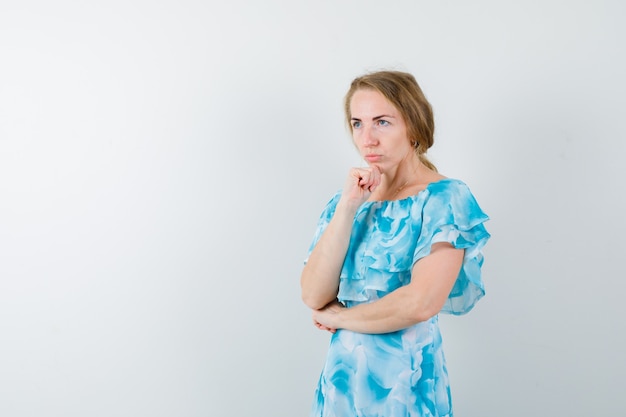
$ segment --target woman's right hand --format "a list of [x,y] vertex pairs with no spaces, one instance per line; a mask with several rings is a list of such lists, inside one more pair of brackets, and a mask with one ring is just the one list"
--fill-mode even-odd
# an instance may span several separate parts
[[365,168],[352,168],[346,180],[341,199],[346,203],[355,208],[357,208],[370,197],[373,191],[377,188],[381,181],[381,171],[376,167],[367,167]]
[[[304,303],[314,310],[322,309],[330,302],[336,299],[338,293],[339,279],[350,241],[355,214],[362,203],[366,201],[381,182],[381,171],[375,167],[368,168],[352,168],[349,173],[342,194],[330,221],[313,249],[303,270],[301,278],[302,296]],[[331,331],[331,328],[320,323],[319,328]]]

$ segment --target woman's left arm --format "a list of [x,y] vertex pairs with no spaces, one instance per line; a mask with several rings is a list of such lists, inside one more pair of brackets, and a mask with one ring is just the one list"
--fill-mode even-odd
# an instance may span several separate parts
[[374,302],[360,305],[350,308],[338,308],[336,304],[313,312],[313,320],[317,327],[334,331],[334,329],[345,329],[361,333],[380,334],[400,330],[420,322],[425,321],[439,313],[448,297],[457,278],[463,261],[464,250],[454,248],[450,243],[442,242],[432,244],[431,253],[415,263],[412,271],[411,282],[407,285],[399,288],[380,299]]

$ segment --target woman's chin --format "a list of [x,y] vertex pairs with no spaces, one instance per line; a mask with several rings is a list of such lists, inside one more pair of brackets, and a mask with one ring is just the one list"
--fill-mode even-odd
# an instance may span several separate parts
[[371,162],[367,160],[365,160],[365,161],[370,168],[377,169],[381,174],[384,172],[382,166],[381,168],[381,164],[377,162]]

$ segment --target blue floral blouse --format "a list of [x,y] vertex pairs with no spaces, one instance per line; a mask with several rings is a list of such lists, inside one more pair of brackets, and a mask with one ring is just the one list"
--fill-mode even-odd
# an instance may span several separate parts
[[[467,186],[459,180],[444,179],[430,184],[416,195],[400,200],[365,202],[358,210],[355,216],[350,243],[340,276],[338,299],[348,307],[374,301],[410,282],[412,268],[415,262],[428,255],[434,242],[447,242],[465,251],[463,264],[454,286],[441,312],[458,315],[468,313],[485,293],[481,277],[482,249],[490,236],[483,224],[489,218],[481,209]],[[311,415],[317,417],[372,417],[419,416],[448,417],[453,416],[448,378],[437,315],[430,319],[399,331],[383,334],[364,334],[339,329],[331,338],[327,359],[319,380]],[[332,218],[342,192],[337,192],[322,212],[309,253],[314,247]]]

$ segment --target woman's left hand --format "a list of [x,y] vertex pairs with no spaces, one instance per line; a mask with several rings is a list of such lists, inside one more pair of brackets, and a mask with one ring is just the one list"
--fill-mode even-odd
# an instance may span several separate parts
[[313,310],[312,316],[314,325],[319,329],[328,331],[334,334],[339,327],[337,318],[337,314],[342,310],[346,308],[343,304],[335,300],[327,305],[323,308],[318,310]]

